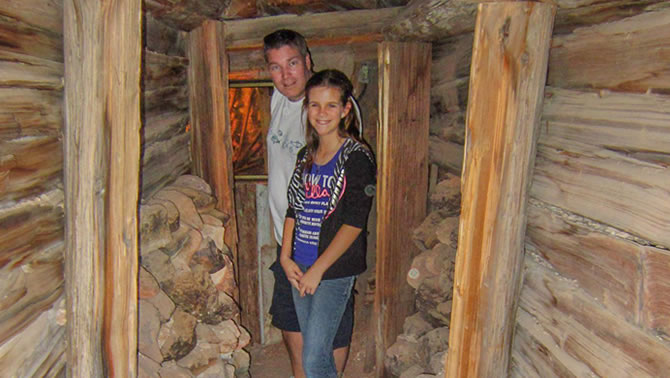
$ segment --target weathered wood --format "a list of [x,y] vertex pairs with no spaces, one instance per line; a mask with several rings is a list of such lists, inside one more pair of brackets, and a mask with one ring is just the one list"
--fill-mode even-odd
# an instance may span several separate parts
[[182,110],[186,111],[188,108],[189,91],[188,86],[171,86],[143,92],[143,97],[142,108],[144,116],[153,116],[167,111]]
[[218,19],[222,15],[229,4],[229,1],[193,0],[176,0],[172,1],[152,0],[144,0],[144,8],[146,12],[150,13],[153,17],[170,26],[181,30],[190,31],[196,28],[208,19]]
[[172,182],[178,177],[188,172],[191,168],[191,135],[188,133],[181,133],[168,139],[155,141],[144,146],[142,158],[142,166],[141,170],[142,184],[141,195],[143,199],[149,198],[159,190]]
[[315,44],[310,39],[334,39],[352,37],[359,37],[367,35],[378,35],[383,27],[398,16],[403,9],[399,7],[392,8],[322,13],[301,16],[293,15],[286,15],[239,20],[225,21],[226,34],[225,39],[227,50],[233,50],[240,48],[247,48],[262,49],[263,36],[282,28],[289,28],[302,34],[309,42],[310,47]]
[[62,155],[62,144],[59,137],[52,136],[20,138],[0,143],[0,182],[0,189],[3,195],[2,201],[13,201],[45,192],[61,181],[63,160]]
[[546,121],[539,143],[534,180],[530,195],[536,198],[665,246],[670,246],[670,224],[667,219],[670,212],[670,169],[668,165],[668,145],[670,138],[670,101],[666,96],[627,94],[592,94],[552,90],[553,96],[545,102]]
[[47,91],[32,89],[0,88],[0,139],[5,140],[26,136],[59,136],[63,117],[62,108],[62,94],[55,91]]
[[241,323],[250,333],[255,342],[260,342],[261,330],[259,300],[259,257],[257,229],[257,219],[256,192],[257,182],[245,182],[235,184],[235,197],[240,237],[239,245],[238,270],[243,273],[239,275],[240,305]]
[[176,29],[167,25],[153,17],[150,12],[145,12],[144,26],[145,28],[145,50],[163,54],[182,57],[186,55],[186,50],[185,46],[187,33]]
[[63,193],[62,189],[53,189],[34,197],[30,197],[19,201],[11,206],[6,203],[0,204],[0,244],[3,248],[0,252],[0,268],[8,267],[15,268],[35,251],[41,249],[50,244],[62,239],[64,226]]
[[670,368],[670,347],[656,337],[606,310],[598,302],[578,288],[572,281],[562,278],[554,271],[535,261],[535,257],[529,254],[525,260],[525,268],[526,272],[520,297],[518,327],[530,333],[538,346],[526,356],[516,354],[520,351],[515,347],[515,359],[532,358],[552,361],[552,365],[546,364],[550,371],[541,371],[538,376],[602,376],[653,377],[664,376]]
[[474,30],[477,7],[475,3],[459,0],[432,0],[422,1],[413,1],[383,30],[386,37],[392,40],[413,40],[432,41],[452,36],[470,32]]
[[[223,22],[207,21],[189,34],[189,97],[192,131],[193,172],[209,183],[217,200],[217,209],[229,215],[229,219],[225,226],[225,242],[232,251],[234,265],[238,260],[238,234],[234,198],[234,190],[232,160],[232,148],[228,102],[228,62],[224,37],[224,26]],[[236,279],[240,272],[236,271]]]
[[[30,4],[29,1],[26,5],[18,4],[23,10],[15,14],[17,18],[10,17],[15,12],[9,11],[9,16],[4,16],[0,8],[0,30],[4,30],[0,38],[0,44],[5,51],[23,54],[56,62],[63,62],[63,47],[61,30],[50,30],[31,24],[31,17],[28,12],[30,8],[22,8],[31,5],[36,8],[40,8],[44,5]],[[11,6],[17,4],[6,4]]]
[[431,48],[429,44],[383,42],[379,48],[379,130],[377,134],[378,167],[376,286],[374,309],[377,315],[375,328],[377,377],[384,374],[384,353],[402,331],[403,319],[412,313],[414,308],[414,293],[404,280],[412,259],[419,251],[413,244],[408,230],[420,224],[425,216],[428,178],[428,144]]
[[658,154],[668,153],[670,142],[670,96],[627,94],[603,91],[596,93],[547,87],[542,116],[543,124],[541,140],[545,136],[555,136],[570,141],[579,142],[624,153],[629,156],[644,157],[645,153]]
[[669,251],[647,245],[644,249],[642,261],[642,270],[645,275],[642,289],[641,300],[641,322],[645,327],[661,334],[666,342],[670,342],[670,255]]
[[571,34],[554,38],[550,55],[548,82],[551,86],[566,87],[590,87],[642,92],[655,91],[666,93],[670,90],[670,69],[666,63],[670,60],[670,9],[663,9],[658,11],[639,15],[614,22],[578,29]]
[[632,323],[637,323],[641,306],[639,290],[645,280],[641,266],[643,248],[635,242],[620,238],[616,234],[600,225],[575,216],[559,209],[551,210],[538,201],[533,201],[528,208],[528,225],[526,242],[535,249],[536,253],[548,261],[564,277],[575,280],[585,292],[597,300],[610,311]]
[[448,376],[485,377],[506,376],[508,368],[522,262],[526,216],[527,191],[532,176],[533,160],[548,58],[554,11],[551,5],[527,2],[481,3],[475,31],[466,134],[466,158],[462,179],[462,200],[448,358],[446,369]]
[[[377,43],[365,43],[354,45],[324,46],[314,46],[310,39],[310,52],[315,70],[320,70],[328,68],[333,68],[338,69],[349,75],[353,74],[354,66],[354,62],[359,61],[376,60]],[[256,49],[252,50],[240,50],[228,52],[231,76],[231,80],[236,75],[247,73],[245,76],[237,79],[271,80],[269,74],[266,68],[266,63],[261,49]]]
[[429,142],[429,155],[431,163],[437,164],[441,168],[451,173],[460,175],[463,166],[464,152],[464,146],[456,143],[445,141],[435,136],[431,136]]
[[[65,376],[66,350],[67,345],[66,341],[65,312],[64,305],[65,299],[62,294],[52,307],[46,311],[36,314],[37,318],[18,334],[0,345],[0,369],[4,376],[21,377],[60,377]],[[36,345],[36,340],[39,340],[39,346]],[[52,285],[51,282],[44,285]]]
[[63,254],[64,250],[62,241],[58,240],[50,245],[32,250],[30,256],[24,258],[20,268],[9,267],[3,271],[3,275],[12,272],[8,277],[3,277],[2,286],[4,295],[0,303],[3,310],[0,314],[0,344],[20,333],[53,304],[63,293]]
[[0,86],[6,87],[44,89],[58,90],[62,90],[63,63],[55,62],[51,60],[34,57],[28,55],[4,51],[0,51]]
[[144,57],[143,72],[142,81],[144,90],[153,90],[170,86],[180,86],[185,87],[187,84],[187,71],[188,61],[185,57],[165,55],[147,50],[144,50]]
[[66,250],[66,289],[68,304],[68,376],[136,376],[137,347],[137,281],[138,265],[137,214],[140,149],[140,78],[141,56],[141,2],[137,0],[118,1],[111,4],[66,0],[64,6],[66,124],[65,139]]

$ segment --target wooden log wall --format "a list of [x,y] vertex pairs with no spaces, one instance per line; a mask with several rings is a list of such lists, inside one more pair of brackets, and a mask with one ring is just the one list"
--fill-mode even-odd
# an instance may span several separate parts
[[189,171],[191,166],[189,122],[189,109],[187,69],[188,65],[185,49],[185,33],[171,28],[153,18],[150,14],[146,14],[145,21],[146,44],[144,48],[142,84],[143,88],[143,98],[142,105],[143,123],[141,185],[141,198],[146,199],[181,175]]
[[[546,93],[531,201],[528,212],[526,276],[520,298],[510,372],[514,376],[663,376],[669,345],[668,267],[670,263],[668,203],[670,132],[668,75],[670,18],[667,1],[586,1],[576,4],[559,0],[549,65]],[[472,39],[469,33],[445,34],[433,40],[433,59],[431,89],[430,163],[439,167],[439,173],[461,170]],[[559,290],[567,290],[571,295],[557,296]],[[434,27],[425,33],[435,35]]]
[[670,368],[670,280],[670,79],[667,63],[670,59],[670,9],[660,7],[612,22],[577,28],[568,34],[554,36],[550,57],[548,78],[534,178],[528,215],[525,270],[512,355],[511,376],[664,376]]
[[27,0],[23,1],[4,1],[0,3],[0,87],[0,293],[0,370],[3,376],[55,376],[64,373],[66,340],[63,284],[63,245],[64,214],[62,133],[63,73],[62,23],[63,13],[62,1],[53,0]]

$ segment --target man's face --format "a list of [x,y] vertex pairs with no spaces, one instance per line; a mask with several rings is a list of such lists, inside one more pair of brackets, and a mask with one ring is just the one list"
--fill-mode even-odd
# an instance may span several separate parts
[[286,45],[276,49],[271,49],[266,52],[268,67],[272,80],[275,86],[281,93],[292,101],[300,100],[304,95],[305,86],[307,81],[311,75],[311,59],[309,55],[304,58],[294,46]]

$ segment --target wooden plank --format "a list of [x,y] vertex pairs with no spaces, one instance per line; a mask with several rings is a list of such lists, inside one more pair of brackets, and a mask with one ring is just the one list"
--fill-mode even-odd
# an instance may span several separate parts
[[168,86],[187,86],[187,73],[188,61],[185,57],[165,55],[147,50],[144,50],[144,59],[142,81],[144,90],[153,90]]
[[241,325],[251,332],[253,343],[259,343],[261,333],[259,299],[259,282],[258,278],[259,270],[259,257],[257,229],[256,182],[241,182],[235,184],[235,197],[240,239],[239,243],[238,270],[242,273],[239,280]]
[[66,127],[64,132],[66,227],[66,295],[68,302],[68,376],[136,376],[137,334],[137,282],[138,266],[137,211],[139,183],[140,137],[140,105],[141,27],[142,5],[139,0],[121,0],[110,4],[68,0],[64,4]]
[[517,316],[510,368],[510,377],[523,377],[534,378],[539,377],[546,378],[587,377],[593,372],[584,361],[579,361],[561,348],[551,334],[547,333],[538,321],[520,306],[517,311]]
[[670,143],[670,96],[646,95],[602,91],[597,93],[586,91],[570,90],[547,86],[542,116],[543,124],[541,142],[544,135],[559,137],[571,142],[578,142],[622,152],[629,156],[636,156],[641,159],[645,154],[660,154],[668,151]]
[[526,217],[527,192],[532,172],[537,128],[539,120],[554,13],[553,6],[541,3],[512,2],[480,4],[475,32],[466,131],[465,164],[462,177],[462,199],[449,344],[450,348],[446,370],[448,376],[494,377],[507,375],[522,262]]
[[294,30],[302,34],[308,41],[309,46],[316,45],[312,39],[347,38],[379,34],[382,28],[401,13],[403,7],[393,7],[380,9],[319,13],[300,16],[296,15],[286,15],[238,20],[225,21],[226,34],[225,39],[227,50],[233,50],[240,48],[262,48],[263,37],[268,34],[278,29],[287,28]]
[[535,173],[531,190],[532,196],[543,201],[662,245],[670,246],[670,168],[666,162],[649,159],[644,153],[641,159],[630,155],[624,150],[620,152],[550,135],[543,135],[538,146]]
[[[228,102],[228,62],[224,37],[224,23],[206,20],[201,26],[190,33],[188,54],[189,62],[189,98],[192,129],[193,172],[209,183],[217,200],[217,209],[229,215],[229,219],[225,226],[224,240],[233,253],[234,264],[238,265],[238,236],[234,197],[232,158],[233,157]],[[237,278],[240,270],[235,272]]]
[[414,292],[404,279],[413,259],[418,252],[407,231],[419,225],[425,217],[428,176],[428,151],[431,48],[430,44],[383,42],[379,48],[379,129],[377,135],[378,166],[376,287],[374,308],[377,315],[375,331],[377,377],[384,374],[383,354],[401,332],[404,319],[414,311]]
[[666,342],[670,342],[670,254],[667,249],[662,249],[651,246],[645,246],[642,262],[642,270],[644,273],[644,280],[642,288],[641,301],[641,322],[647,328],[659,333],[664,338]]
[[0,143],[0,182],[0,193],[2,193],[2,201],[13,201],[46,192],[51,188],[62,182],[63,159],[62,154],[62,143],[59,137],[53,136],[40,137],[36,136],[15,139]]
[[17,88],[0,88],[0,139],[5,140],[26,136],[59,136],[63,121],[62,102],[62,92]]
[[670,60],[670,9],[667,8],[618,21],[575,30],[572,34],[554,38],[550,56],[548,83],[553,86],[566,87],[590,87],[642,92],[655,91],[666,93],[670,90],[670,69],[666,63]]
[[460,0],[429,0],[425,1],[411,1],[396,18],[383,30],[388,39],[397,40],[412,40],[433,41],[469,32],[474,30],[477,7],[476,3]]
[[[65,377],[66,351],[67,345],[66,341],[65,314],[64,304],[65,300],[61,286],[61,295],[51,308],[43,312],[35,314],[37,318],[18,334],[0,345],[0,370],[6,377]],[[35,340],[39,340],[39,345],[35,346]],[[62,271],[60,276],[62,281]],[[53,285],[49,282],[48,286]]]
[[[357,45],[317,46],[311,45],[312,41],[307,41],[310,45],[310,52],[314,66],[316,71],[328,68],[338,69],[349,75],[353,74],[354,61],[376,60],[377,48],[377,43],[368,43]],[[244,50],[228,51],[229,62],[230,66],[230,78],[246,73],[243,77],[235,77],[239,79],[260,79],[271,80],[262,51],[260,47],[255,50]]]
[[0,203],[0,244],[3,248],[0,252],[0,268],[8,267],[16,268],[29,256],[34,252],[54,242],[63,239],[64,219],[63,205],[64,197],[62,189],[53,189],[39,195],[23,199],[11,205],[7,202]]
[[30,88],[46,90],[62,90],[63,86],[62,80],[64,68],[62,62],[55,62],[51,60],[38,58],[23,54],[0,50],[0,86],[5,87],[26,88]]
[[533,201],[533,205],[528,207],[528,224],[526,241],[564,277],[576,280],[582,289],[602,304],[610,311],[634,324],[639,324],[640,310],[641,305],[639,291],[643,281],[642,267],[641,263],[643,250],[639,244],[619,237],[614,231],[559,209],[549,210],[538,201]]
[[[665,376],[670,369],[670,346],[657,338],[653,333],[646,332],[642,329],[613,314],[603,307],[593,298],[584,293],[573,281],[563,278],[556,272],[546,267],[540,259],[528,254],[525,260],[525,276],[520,298],[519,327],[526,329],[533,327],[540,327],[537,333],[547,336],[535,339],[539,345],[535,353],[546,354],[548,357],[533,357],[551,359],[575,376],[630,377],[656,377]],[[542,371],[540,377],[552,375]],[[522,310],[530,316],[524,316]]]
[[[20,268],[8,269],[3,270],[2,288],[4,289],[1,304],[3,310],[0,314],[0,344],[21,333],[45,311],[49,309],[63,293],[63,262],[64,250],[62,241],[58,240],[49,245],[33,250],[29,256],[24,257]],[[8,280],[6,276],[11,276]]]

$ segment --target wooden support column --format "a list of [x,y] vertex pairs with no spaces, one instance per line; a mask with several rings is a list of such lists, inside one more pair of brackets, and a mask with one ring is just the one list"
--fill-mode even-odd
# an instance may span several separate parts
[[532,176],[536,139],[547,69],[548,54],[555,10],[551,4],[532,2],[480,3],[475,31],[466,130],[465,161],[462,178],[462,198],[447,370],[448,377],[502,377],[507,376],[524,251],[527,195]]
[[418,252],[411,239],[411,229],[419,225],[425,217],[428,180],[428,146],[429,122],[431,45],[420,43],[399,43],[385,42],[380,45],[378,58],[380,81],[379,79],[380,128],[378,132],[377,227],[377,253],[375,302],[376,324],[375,331],[377,376],[385,376],[383,359],[385,351],[394,343],[397,335],[401,333],[404,319],[414,311],[415,291],[406,283],[406,276],[413,258]]
[[190,113],[192,129],[193,173],[207,181],[212,188],[217,200],[217,209],[228,215],[229,219],[225,224],[225,242],[232,251],[236,268],[236,278],[239,278],[238,259],[238,236],[234,197],[233,181],[232,148],[228,102],[228,59],[226,54],[224,38],[224,23],[215,21],[205,21],[202,25],[190,32],[188,53],[189,61],[188,75],[189,79]]
[[238,287],[241,293],[239,303],[241,308],[240,319],[241,324],[251,333],[253,343],[260,343],[261,337],[261,318],[259,302],[259,255],[258,240],[263,237],[259,234],[257,226],[258,222],[257,191],[258,184],[252,181],[248,182],[241,181],[235,184],[235,197],[237,205],[236,210],[240,220],[238,224],[240,233],[239,249],[244,252],[239,255],[237,270],[244,273],[239,275]]
[[137,303],[138,246],[137,215],[139,184],[140,145],[140,77],[141,55],[141,0],[121,0],[101,2],[66,0],[64,6],[65,102],[64,154],[66,232],[65,279],[66,285],[68,338],[67,367],[69,377],[135,377],[137,372]]

